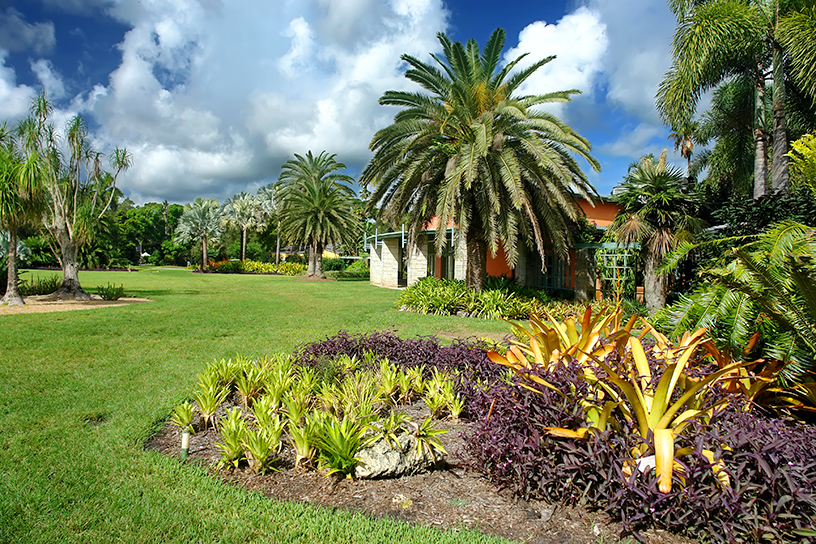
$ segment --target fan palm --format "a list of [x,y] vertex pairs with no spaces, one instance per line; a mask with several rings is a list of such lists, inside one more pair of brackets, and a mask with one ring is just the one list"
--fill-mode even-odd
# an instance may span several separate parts
[[0,127],[0,226],[8,231],[6,262],[7,268],[7,287],[2,302],[11,305],[23,305],[24,303],[18,289],[19,280],[17,262],[18,239],[17,235],[18,229],[34,221],[42,210],[44,189],[41,183],[41,173],[42,163],[38,154],[34,153],[24,156],[19,151],[14,138],[3,123]]
[[295,242],[308,244],[312,249],[313,260],[312,276],[325,277],[322,270],[322,253],[327,244],[335,245],[353,240],[356,236],[360,227],[359,222],[352,212],[354,201],[354,191],[349,187],[324,177],[314,179],[310,178],[300,182],[285,193],[282,204],[281,234],[287,239]]
[[[304,155],[295,154],[295,159],[291,159],[283,165],[276,189],[278,198],[282,202],[286,202],[291,191],[303,191],[306,182],[313,182],[313,186],[317,186],[314,182],[324,180],[330,184],[345,184],[349,185],[353,182],[353,178],[338,171],[346,169],[345,164],[335,161],[336,154],[330,154],[324,150],[315,157],[310,150]],[[308,272],[310,276],[315,274],[318,259],[322,259],[322,248],[319,253],[310,239],[304,238],[300,240],[309,244],[309,259]],[[284,216],[290,213],[286,206],[282,206],[280,211]],[[279,233],[283,225],[279,221]],[[286,223],[291,224],[291,220]]]
[[201,245],[202,254],[201,271],[207,267],[207,249],[210,242],[217,241],[223,232],[222,221],[222,212],[217,201],[213,199],[196,198],[193,203],[186,206],[179,220],[175,233],[175,243],[184,244],[198,241]]
[[241,259],[243,262],[246,258],[247,230],[255,228],[260,225],[262,219],[261,212],[261,201],[255,196],[245,191],[235,195],[224,203],[223,208],[223,217],[227,222],[235,224],[241,231]]
[[[665,120],[673,124],[690,118],[701,94],[735,75],[748,73],[755,85],[757,110],[762,116],[767,68],[771,68],[773,80],[773,142],[771,182],[774,192],[788,192],[788,173],[786,121],[786,77],[812,98],[816,98],[816,78],[812,78],[816,61],[816,48],[811,47],[816,33],[816,9],[796,0],[719,0],[696,2],[685,0],[670,0],[670,5],[678,17],[679,24],[674,39],[673,52],[674,62],[660,86],[657,97],[658,107]],[[755,195],[764,194],[765,181],[764,150],[762,146],[766,137],[762,130],[757,130],[755,143],[758,160],[755,172]]]
[[679,170],[666,164],[666,154],[665,149],[658,162],[646,158],[631,170],[624,182],[613,191],[613,200],[622,207],[609,229],[609,234],[621,244],[641,243],[641,255],[644,265],[644,297],[649,312],[653,313],[665,305],[667,286],[667,276],[659,270],[660,262],[682,241],[691,239],[700,226],[700,221],[694,217],[697,200],[696,194],[684,188],[684,178]]
[[432,55],[436,66],[407,55],[401,57],[410,67],[405,76],[428,92],[386,91],[379,104],[400,107],[393,124],[377,132],[369,146],[375,154],[361,175],[362,187],[374,186],[370,203],[378,206],[383,217],[397,223],[409,215],[408,242],[413,245],[421,231],[435,215],[443,228],[437,229],[435,244],[438,255],[446,245],[445,225],[455,224],[467,247],[466,283],[479,291],[485,282],[488,248],[494,256],[502,244],[509,265],[514,266],[518,260],[520,239],[544,256],[546,243],[566,257],[569,245],[568,225],[580,215],[573,190],[590,200],[596,194],[573,155],[581,157],[597,171],[601,167],[590,154],[590,143],[550,113],[537,109],[546,103],[567,102],[577,89],[540,95],[513,96],[523,82],[555,57],[547,57],[524,69],[517,69],[525,54],[498,69],[506,33],[501,29],[495,30],[481,53],[475,40],[454,43],[443,33],[438,34],[445,58]]
[[691,158],[695,150],[695,142],[697,138],[698,123],[694,122],[684,121],[672,127],[672,132],[667,139],[673,140],[675,152],[679,152],[681,156],[687,160],[687,174],[690,180],[692,173]]

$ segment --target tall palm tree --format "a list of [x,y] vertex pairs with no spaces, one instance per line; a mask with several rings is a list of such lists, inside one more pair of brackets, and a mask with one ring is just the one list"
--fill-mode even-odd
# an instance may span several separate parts
[[17,235],[18,229],[35,221],[42,210],[44,191],[41,181],[41,173],[42,163],[39,156],[35,153],[24,157],[19,151],[16,141],[4,122],[0,127],[0,226],[8,232],[6,259],[7,267],[7,279],[6,292],[1,302],[11,305],[24,305],[18,286],[19,280],[17,262],[18,239]]
[[621,244],[640,243],[644,270],[644,296],[648,311],[652,313],[665,306],[667,287],[667,275],[659,270],[661,262],[681,241],[691,240],[695,232],[699,230],[700,222],[693,216],[697,201],[694,193],[684,188],[684,178],[678,169],[666,165],[666,150],[657,162],[647,158],[631,170],[624,182],[613,190],[613,200],[621,206],[621,210],[609,229],[609,234]]
[[[291,159],[283,164],[276,189],[279,200],[283,203],[287,202],[290,191],[303,191],[304,185],[308,182],[316,182],[322,179],[331,184],[345,184],[349,187],[353,181],[353,177],[338,172],[346,169],[345,164],[335,161],[336,154],[330,154],[325,150],[315,157],[310,150],[303,156],[295,153],[295,159]],[[311,245],[311,241],[304,239],[303,241],[309,244],[308,275],[315,275],[318,258],[322,260],[322,250],[318,253],[317,248]],[[280,212],[284,216],[290,213],[286,206],[282,205]],[[279,220],[279,237],[282,225]]]
[[695,150],[695,141],[697,141],[697,135],[698,123],[689,121],[684,121],[672,126],[672,131],[668,138],[674,142],[674,148],[675,152],[679,152],[680,156],[687,160],[687,175],[690,181],[692,176],[692,163],[691,158]]
[[[735,75],[749,74],[755,86],[757,118],[762,116],[768,68],[773,78],[773,116],[771,186],[774,192],[787,192],[789,178],[787,152],[786,87],[788,83],[796,86],[812,98],[816,98],[816,78],[812,77],[816,58],[816,49],[811,46],[816,38],[816,9],[798,0],[713,0],[709,1],[669,0],[669,4],[679,18],[673,46],[674,63],[660,85],[657,97],[658,108],[666,121],[673,124],[690,118],[701,94]],[[760,128],[765,123],[759,122],[755,135],[755,195],[764,195],[766,167],[764,161],[766,136]]]
[[261,202],[256,196],[246,192],[242,192],[235,195],[224,203],[223,208],[224,219],[228,222],[236,225],[241,231],[241,260],[244,261],[246,257],[247,231],[258,227],[261,223]]
[[187,205],[179,220],[175,233],[175,243],[186,244],[192,242],[201,243],[202,259],[200,270],[204,271],[207,265],[207,249],[210,242],[217,241],[223,232],[222,219],[222,212],[217,201],[213,199],[196,198],[193,203]]
[[358,234],[360,226],[358,219],[352,212],[355,192],[349,187],[325,178],[305,179],[286,192],[282,204],[281,234],[287,239],[299,243],[307,243],[312,248],[314,257],[313,276],[325,277],[322,270],[322,254],[327,244],[336,244],[352,242]]
[[517,69],[523,54],[499,70],[506,32],[498,28],[490,37],[482,53],[474,39],[464,44],[452,42],[444,33],[437,34],[445,57],[432,56],[436,65],[425,63],[407,54],[401,57],[410,67],[405,76],[428,92],[386,91],[379,101],[383,105],[402,107],[393,124],[377,132],[369,146],[375,154],[361,175],[361,186],[373,186],[371,203],[380,207],[382,217],[399,222],[408,214],[410,245],[435,215],[441,222],[435,240],[437,254],[443,251],[446,241],[445,225],[455,224],[467,247],[466,283],[480,291],[486,278],[487,249],[495,256],[501,243],[511,267],[517,263],[520,240],[543,256],[548,243],[566,257],[569,244],[568,224],[580,215],[573,190],[590,200],[595,192],[573,155],[584,158],[596,171],[601,167],[590,154],[590,144],[556,117],[538,108],[548,103],[567,102],[577,89],[540,95],[514,95],[524,80],[555,57],[544,58],[523,69]]

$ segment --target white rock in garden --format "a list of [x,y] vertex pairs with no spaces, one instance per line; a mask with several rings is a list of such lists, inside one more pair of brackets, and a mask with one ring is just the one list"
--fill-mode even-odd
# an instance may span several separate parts
[[356,468],[355,476],[362,479],[389,478],[413,474],[427,470],[436,464],[441,460],[441,455],[437,454],[437,460],[425,451],[417,453],[416,439],[413,435],[403,434],[398,437],[399,450],[394,448],[384,440],[380,440],[369,447],[359,451],[357,455],[359,461]]

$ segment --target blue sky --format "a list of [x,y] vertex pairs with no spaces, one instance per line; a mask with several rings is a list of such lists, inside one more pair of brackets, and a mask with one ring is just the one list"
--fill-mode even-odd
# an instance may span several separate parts
[[410,89],[398,57],[405,52],[424,60],[439,50],[436,32],[445,32],[459,42],[473,37],[482,45],[497,26],[506,29],[505,61],[527,52],[532,60],[555,54],[557,58],[529,80],[523,92],[534,93],[576,88],[583,92],[569,104],[556,106],[553,111],[590,141],[603,171],[587,173],[600,194],[608,194],[624,175],[629,162],[669,146],[672,161],[684,163],[672,153],[668,127],[663,126],[654,110],[654,93],[670,62],[670,44],[675,22],[665,3],[658,0],[505,1],[429,0],[0,0],[0,118],[13,122],[25,115],[32,95],[46,88],[63,118],[82,113],[93,129],[95,148],[106,153],[116,146],[125,146],[134,154],[134,167],[120,178],[122,190],[137,203],[166,200],[183,203],[202,195],[222,200],[242,190],[253,191],[277,178],[281,164],[298,152],[329,150],[356,176],[371,156],[367,146],[374,132],[390,122],[394,111],[376,104],[385,89]]

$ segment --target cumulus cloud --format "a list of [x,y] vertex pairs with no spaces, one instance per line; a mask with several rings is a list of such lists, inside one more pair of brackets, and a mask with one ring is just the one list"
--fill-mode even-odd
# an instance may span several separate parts
[[6,65],[6,59],[8,55],[8,51],[0,50],[0,119],[5,120],[18,120],[24,117],[27,113],[31,98],[36,94],[33,88],[23,85],[17,85],[15,71]]
[[506,63],[525,53],[530,53],[519,65],[520,70],[544,58],[555,54],[556,58],[536,71],[520,88],[522,94],[540,94],[557,91],[576,89],[587,95],[592,95],[596,81],[603,69],[603,59],[608,46],[607,31],[606,26],[597,13],[586,7],[581,7],[565,16],[555,24],[539,21],[532,23],[522,30],[518,38],[518,45],[508,50],[504,57]]
[[50,52],[56,43],[54,26],[52,22],[31,23],[26,22],[18,11],[8,8],[4,13],[0,13],[0,49],[17,52],[31,51],[35,54],[40,55]]
[[31,68],[42,85],[49,97],[53,99],[62,99],[65,95],[65,87],[61,77],[54,68],[51,62],[44,59],[40,59],[31,63]]

